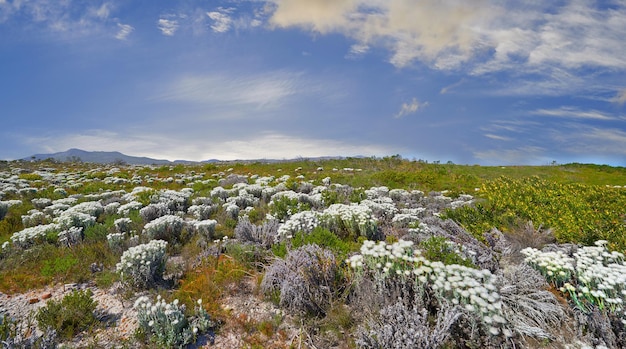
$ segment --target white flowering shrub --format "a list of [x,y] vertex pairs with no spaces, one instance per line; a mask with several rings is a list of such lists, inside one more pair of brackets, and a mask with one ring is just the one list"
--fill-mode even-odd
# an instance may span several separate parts
[[126,232],[121,232],[119,233],[115,233],[107,234],[107,242],[108,244],[110,249],[114,251],[122,251],[124,242],[126,236]]
[[58,217],[54,219],[54,222],[58,224],[60,230],[66,230],[72,227],[79,227],[86,228],[94,225],[97,219],[93,216],[82,212],[68,210],[61,213]]
[[58,241],[61,246],[65,246],[70,247],[82,242],[84,235],[84,228],[82,227],[72,226],[58,233]]
[[203,236],[207,241],[211,241],[214,239],[215,229],[217,225],[217,220],[207,219],[206,220],[194,221],[193,224],[195,231]]
[[121,204],[120,202],[110,202],[104,206],[104,213],[108,215],[111,215],[116,214]]
[[177,299],[170,303],[167,302],[158,295],[156,303],[152,303],[147,296],[142,296],[137,299],[134,304],[134,308],[137,312],[138,328],[139,333],[145,335],[150,342],[161,348],[182,348],[189,344],[195,343],[198,335],[212,330],[214,324],[211,320],[209,314],[201,307],[202,299],[198,300],[194,310],[194,315],[189,318],[185,316],[185,306],[180,304]]
[[277,233],[277,240],[283,240],[288,236],[292,236],[299,232],[307,234],[311,233],[314,229],[320,225],[319,213],[314,211],[305,211],[294,214],[290,217],[283,223],[279,227]]
[[150,222],[158,218],[166,215],[170,215],[172,212],[166,203],[152,203],[140,209],[139,213],[144,222]]
[[52,204],[52,200],[48,198],[35,198],[31,200],[31,202],[35,208],[40,209],[42,209]]
[[115,220],[114,223],[115,228],[118,233],[129,233],[132,227],[132,221],[131,219],[126,217],[122,217]]
[[240,210],[238,206],[236,204],[230,203],[225,203],[223,206],[224,210],[230,218],[236,219],[238,216]]
[[139,210],[143,207],[143,203],[136,201],[132,201],[127,203],[120,206],[117,210],[117,214],[124,216],[128,216],[130,212],[130,211]]
[[130,248],[122,254],[120,262],[116,266],[116,270],[120,275],[123,283],[132,287],[142,289],[148,288],[153,285],[162,277],[166,260],[166,252],[167,242],[162,240],[151,240],[149,243],[143,244]]
[[481,322],[488,333],[495,336],[502,334],[509,338],[512,334],[503,315],[501,299],[495,284],[495,279],[489,270],[478,270],[455,264],[445,265],[440,262],[432,262],[423,257],[420,250],[413,248],[413,242],[401,240],[390,245],[382,241],[378,243],[366,239],[361,247],[360,254],[354,255],[346,260],[347,264],[355,271],[357,278],[369,277],[379,284],[379,292],[386,293],[387,280],[392,278],[399,282],[416,286],[415,295],[419,296],[426,292],[430,292],[441,303],[449,303],[463,307],[467,311],[474,314]]
[[382,197],[378,198],[361,200],[360,205],[369,207],[372,212],[373,216],[379,219],[391,219],[398,211],[397,207],[391,198],[387,197]]
[[147,235],[151,239],[160,239],[172,242],[179,239],[184,225],[184,221],[181,217],[173,215],[165,215],[154,220],[144,225],[143,234]]
[[45,225],[39,225],[34,227],[26,228],[20,231],[13,234],[10,239],[13,245],[19,248],[23,249],[27,249],[31,247],[36,244],[41,243],[45,241],[47,235],[54,232],[58,232],[60,228],[57,224],[52,223]]
[[188,208],[187,213],[193,215],[195,219],[200,220],[206,220],[210,218],[210,216],[218,211],[218,205],[208,204],[194,204]]
[[22,215],[21,217],[22,223],[24,227],[32,227],[38,225],[45,224],[49,217],[49,216],[38,210],[34,209],[29,211],[27,215]]
[[362,205],[357,205],[333,204],[323,211],[320,217],[321,225],[341,237],[350,237],[355,239],[361,235],[369,239],[375,239],[378,235],[377,221],[369,207]]
[[87,214],[97,218],[101,214],[104,212],[104,207],[99,202],[87,201],[75,205],[71,207],[66,211],[73,212],[77,212]]
[[548,281],[558,287],[565,295],[569,296],[577,308],[586,313],[591,312],[594,307],[617,315],[626,326],[626,311],[624,307],[626,300],[626,266],[623,253],[615,251],[610,252],[606,247],[607,241],[601,240],[596,242],[596,246],[584,246],[575,252],[573,258],[558,252],[542,252],[532,248],[527,248],[521,251],[526,257],[525,261],[545,276]]

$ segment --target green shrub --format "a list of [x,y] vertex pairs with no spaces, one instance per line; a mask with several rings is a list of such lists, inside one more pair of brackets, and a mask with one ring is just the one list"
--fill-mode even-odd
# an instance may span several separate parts
[[423,250],[422,255],[427,259],[431,261],[439,261],[446,265],[450,265],[455,264],[462,265],[467,267],[476,268],[472,261],[461,256],[457,249],[462,248],[444,237],[434,236],[420,243],[420,246]]
[[88,329],[95,325],[97,321],[94,311],[98,303],[92,299],[92,294],[91,290],[81,291],[83,290],[76,290],[67,295],[60,301],[49,300],[47,305],[39,309],[36,315],[36,319],[40,328],[44,331],[49,328],[54,329],[61,338],[67,339],[71,338],[81,331]]

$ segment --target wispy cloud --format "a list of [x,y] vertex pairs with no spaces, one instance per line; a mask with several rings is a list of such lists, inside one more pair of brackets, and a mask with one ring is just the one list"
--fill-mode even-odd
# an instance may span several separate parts
[[259,108],[264,108],[279,105],[289,97],[298,93],[301,85],[298,74],[279,71],[264,74],[241,76],[230,76],[222,74],[185,76],[174,81],[155,97],[156,100],[169,100],[193,103],[223,105],[247,105]]
[[622,105],[626,103],[626,89],[620,90],[617,94],[611,101],[620,105]]
[[415,98],[414,98],[408,103],[403,103],[399,112],[393,116],[396,118],[402,118],[410,114],[412,114],[425,107],[429,105],[429,103],[427,102],[420,102]]
[[170,19],[162,18],[160,18],[157,22],[157,27],[161,32],[163,35],[168,36],[173,36],[176,32],[179,26],[178,21]]
[[216,11],[207,12],[206,14],[213,22],[211,28],[214,32],[219,33],[224,33],[230,30],[233,23],[233,20],[230,14],[233,12],[233,8],[223,8],[219,7]]
[[116,39],[121,40],[126,40],[131,33],[132,33],[134,29],[131,25],[119,23],[117,23],[119,30],[115,36]]
[[530,114],[537,115],[568,118],[579,119],[610,120],[617,120],[618,118],[614,117],[603,112],[595,110],[581,110],[575,107],[566,107],[568,106],[555,109],[537,109]]
[[489,134],[484,134],[485,137],[495,140],[504,141],[511,141],[512,139],[512,138],[499,135],[493,134],[487,133]]

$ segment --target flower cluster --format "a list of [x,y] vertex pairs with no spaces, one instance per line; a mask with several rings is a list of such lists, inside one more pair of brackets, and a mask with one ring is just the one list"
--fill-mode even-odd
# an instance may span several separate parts
[[45,240],[47,234],[60,230],[58,224],[50,223],[52,224],[33,226],[35,227],[26,228],[18,232],[14,233],[11,237],[11,241],[13,245],[19,247],[17,248],[25,249],[29,248],[35,244],[44,240]]
[[525,261],[527,263],[540,272],[548,281],[560,287],[566,282],[570,280],[575,270],[575,260],[561,251],[547,252],[542,252],[533,248],[529,247],[519,251],[526,256]]
[[337,232],[342,230],[346,230],[350,234],[357,236],[364,236],[368,238],[373,238],[377,232],[377,221],[369,207],[362,205],[333,204],[324,210],[320,218],[322,225],[332,231]]
[[132,220],[129,218],[125,217],[114,220],[114,225],[118,233],[125,233],[130,232],[132,224]]
[[[626,267],[623,254],[615,251],[609,252],[604,245],[608,243],[604,240],[596,241],[596,246],[585,246],[579,249],[574,253],[573,258],[569,257],[556,256],[552,253],[526,249],[528,263],[543,274],[546,275],[548,271],[555,271],[555,266],[561,266],[562,269],[567,269],[568,273],[558,280],[546,276],[547,280],[560,287],[561,292],[568,295],[579,309],[586,312],[591,311],[590,306],[596,306],[601,310],[606,309],[610,312],[619,314],[626,325],[626,312],[624,308],[626,301]],[[534,263],[533,259],[541,259],[544,263]]]
[[429,287],[440,301],[448,301],[456,305],[461,305],[468,311],[476,314],[485,326],[488,332],[493,335],[503,334],[508,337],[513,334],[507,327],[507,322],[501,310],[502,304],[499,294],[495,285],[495,279],[488,270],[478,270],[454,264],[446,265],[440,262],[432,262],[422,256],[420,250],[414,249],[411,241],[402,240],[390,245],[382,241],[377,242],[366,240],[361,247],[360,254],[352,256],[345,261],[360,275],[371,274],[376,281],[394,277],[409,281],[417,285],[421,285],[422,289]]
[[152,240],[148,243],[132,247],[124,252],[119,263],[117,263],[116,268],[117,272],[120,273],[123,282],[128,285],[138,288],[147,288],[150,286],[162,276],[165,267],[167,242],[162,240]]
[[107,241],[109,246],[111,250],[116,250],[121,251],[123,247],[123,243],[125,239],[126,233],[124,232],[120,232],[122,233],[112,233],[107,235]]
[[170,304],[158,295],[156,303],[152,303],[147,296],[142,296],[137,299],[134,304],[134,309],[136,309],[139,328],[140,331],[147,335],[150,341],[161,347],[171,348],[176,347],[182,347],[195,342],[198,335],[209,330],[214,326],[208,314],[202,307],[202,300],[199,299],[195,308],[195,315],[189,318],[185,317],[185,306],[180,304],[177,298]]
[[69,247],[75,245],[83,241],[84,235],[84,228],[80,227],[72,226],[58,233],[58,241],[61,246],[65,246]]
[[96,218],[89,214],[77,211],[72,211],[68,210],[63,212],[56,218],[54,220],[58,225],[60,230],[66,230],[72,227],[79,227],[86,228],[91,226],[95,224]]
[[162,239],[170,241],[178,239],[181,233],[184,223],[183,219],[181,217],[173,215],[165,215],[154,220],[148,223],[144,226],[143,234],[147,235],[151,239]]
[[117,209],[117,214],[124,216],[128,216],[130,212],[130,211],[142,209],[143,205],[141,202],[135,201],[131,201],[121,206]]
[[279,226],[278,231],[278,239],[281,240],[288,236],[292,236],[298,232],[303,232],[307,234],[312,232],[320,223],[319,217],[319,213],[312,211],[303,211],[293,215],[287,220]]
[[211,241],[213,238],[217,224],[217,220],[208,219],[207,220],[195,221],[193,223],[195,230],[203,236],[204,236],[207,241]]

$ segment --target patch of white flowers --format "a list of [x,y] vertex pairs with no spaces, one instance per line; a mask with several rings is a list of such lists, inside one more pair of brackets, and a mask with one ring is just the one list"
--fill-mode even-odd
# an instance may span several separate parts
[[192,317],[187,318],[185,315],[185,305],[180,304],[177,298],[170,304],[158,296],[156,302],[152,303],[148,297],[142,296],[137,299],[134,304],[134,308],[137,312],[137,316],[139,329],[145,333],[151,342],[155,343],[160,347],[172,348],[177,347],[181,348],[196,341],[197,336],[201,333],[206,332],[212,328],[213,324],[208,314],[202,307],[202,300],[200,299],[196,302],[195,313]]
[[[624,324],[626,324],[626,267],[623,254],[616,251],[609,252],[606,247],[607,241],[601,239],[594,244],[597,246],[585,246],[579,249],[574,253],[573,258],[550,252],[543,252],[530,248],[522,250],[526,256],[526,262],[546,276],[547,280],[560,287],[561,292],[570,296],[578,308],[586,312],[593,306],[597,306],[601,310],[605,309],[620,316]],[[560,278],[554,277],[557,272]],[[563,275],[561,271],[568,271]],[[552,270],[552,274],[547,273]]]
[[150,222],[145,224],[143,234],[146,234],[149,238],[154,239],[163,239],[178,238],[182,230],[184,224],[184,220],[181,217],[173,215],[166,215],[161,217],[157,218]]
[[129,248],[128,250],[124,252],[119,263],[117,263],[116,268],[117,272],[120,273],[123,282],[134,287],[141,288],[146,288],[152,285],[157,279],[161,277],[165,266],[167,242],[162,240],[153,240],[148,243]]
[[333,231],[344,229],[357,236],[364,236],[371,239],[376,233],[377,229],[377,219],[372,215],[372,211],[368,206],[362,205],[357,205],[333,204],[324,210],[320,218],[322,224],[330,230]]
[[366,272],[373,274],[375,280],[383,280],[394,277],[403,279],[424,288],[428,286],[439,300],[462,306],[468,311],[476,314],[490,334],[495,335],[503,334],[508,337],[512,335],[502,312],[502,302],[495,283],[495,279],[489,270],[479,270],[457,265],[445,265],[440,262],[432,262],[422,256],[420,250],[413,248],[413,242],[402,240],[392,244],[388,244],[383,241],[377,242],[366,240],[361,247],[360,253],[349,258],[345,261],[360,275]]
[[319,215],[321,214],[314,211],[305,211],[294,214],[282,224],[279,226],[278,231],[277,238],[280,240],[288,236],[292,236],[298,232],[303,232],[306,234],[311,233],[316,227],[320,225]]
[[20,231],[13,234],[10,239],[13,245],[19,248],[23,249],[27,249],[36,244],[41,242],[45,239],[47,234],[60,230],[58,224],[50,223],[52,224],[40,225],[34,227],[26,228]]

